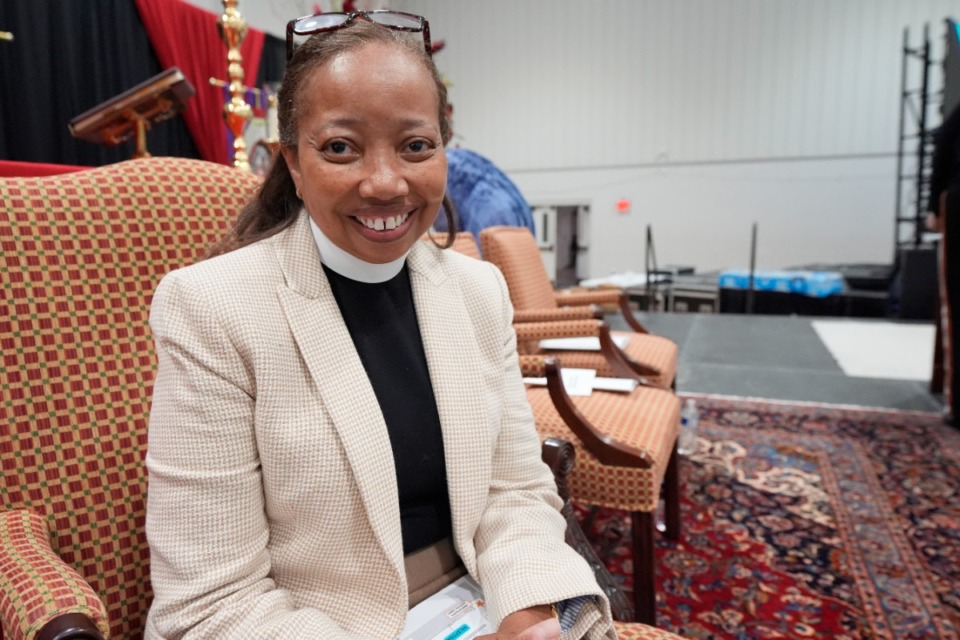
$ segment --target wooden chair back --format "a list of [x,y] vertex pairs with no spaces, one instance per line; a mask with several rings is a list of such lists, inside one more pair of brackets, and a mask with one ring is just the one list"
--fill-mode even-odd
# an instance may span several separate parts
[[480,245],[484,258],[497,266],[502,272],[508,286],[512,304],[516,310],[557,308],[554,289],[542,260],[536,240],[528,228],[523,227],[503,226],[494,226],[483,229],[480,234]]

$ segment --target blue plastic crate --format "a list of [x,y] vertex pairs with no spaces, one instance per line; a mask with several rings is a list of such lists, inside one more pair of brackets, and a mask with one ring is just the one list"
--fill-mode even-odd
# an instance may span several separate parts
[[[845,281],[842,274],[838,272],[805,271],[797,270],[764,270],[754,272],[754,290],[761,291],[773,291],[785,293],[793,293],[818,298],[826,297],[841,292],[845,289]],[[721,288],[748,289],[750,274],[748,270],[739,269],[720,272],[718,283]]]

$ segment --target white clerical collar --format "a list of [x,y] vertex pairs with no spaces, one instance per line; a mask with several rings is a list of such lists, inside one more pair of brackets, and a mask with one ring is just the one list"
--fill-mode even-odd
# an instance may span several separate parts
[[307,215],[320,256],[322,263],[340,275],[355,281],[366,283],[381,283],[390,280],[400,273],[406,260],[407,254],[391,262],[380,264],[369,263],[343,250],[326,237],[310,215],[304,211],[301,215]]

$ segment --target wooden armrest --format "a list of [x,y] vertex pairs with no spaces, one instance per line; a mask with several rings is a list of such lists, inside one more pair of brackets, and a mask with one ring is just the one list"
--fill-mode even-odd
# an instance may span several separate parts
[[578,321],[530,323],[514,324],[518,341],[530,341],[557,338],[580,337],[598,337],[600,342],[600,351],[613,372],[618,377],[635,379],[642,386],[655,386],[645,376],[657,376],[661,373],[657,368],[631,360],[613,340],[608,324],[601,320],[582,320]]
[[594,291],[571,293],[558,292],[554,295],[558,305],[565,307],[573,305],[580,305],[591,304],[595,305],[608,304],[617,304],[624,319],[633,331],[646,334],[650,332],[634,317],[626,294],[620,290],[596,290]]
[[627,323],[635,332],[643,334],[648,334],[649,332],[635,317],[631,308],[626,294],[621,293],[619,303],[621,313]]
[[81,613],[67,613],[53,619],[42,628],[36,635],[36,640],[103,640],[104,637],[91,619]]
[[585,319],[603,319],[603,311],[597,305],[585,305],[559,308],[514,310],[514,323],[544,322]]
[[561,438],[547,437],[542,444],[542,458],[553,473],[559,496],[563,501],[561,512],[567,521],[566,540],[588,563],[593,571],[598,584],[607,596],[615,620],[629,620],[633,615],[633,605],[620,586],[608,571],[597,555],[575,517],[571,501],[567,479],[574,466],[576,452],[572,443]]
[[0,623],[7,637],[19,640],[101,640],[109,634],[106,610],[96,593],[74,568],[57,556],[51,548],[45,519],[37,513],[27,510],[14,510],[0,513]]
[[561,367],[555,359],[547,357],[544,363],[548,390],[554,405],[563,420],[589,451],[604,465],[649,469],[654,463],[648,453],[625,444],[597,430],[579,410],[565,390],[560,373]]
[[542,444],[542,459],[550,468],[554,476],[559,496],[564,502],[564,511],[568,510],[570,496],[567,477],[573,468],[575,457],[575,449],[572,443],[564,439],[553,437],[547,437]]

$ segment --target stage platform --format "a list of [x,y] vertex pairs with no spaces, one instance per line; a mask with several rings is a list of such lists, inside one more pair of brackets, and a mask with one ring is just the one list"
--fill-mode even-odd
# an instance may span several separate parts
[[[778,273],[791,272],[811,274],[811,281],[830,281],[826,274],[842,276],[844,285],[833,289],[829,294],[812,295],[812,287],[795,287],[795,291],[783,290],[790,288],[756,278],[753,292],[748,292],[746,279],[736,287],[731,285],[734,281],[729,272],[686,273],[669,275],[649,284],[638,284],[624,287],[627,295],[640,311],[655,310],[679,313],[718,313],[867,318],[899,318],[899,300],[890,296],[894,277],[893,266],[868,264],[836,265],[816,264],[792,268]],[[930,305],[930,318],[910,316],[914,319],[932,319],[933,305]],[[720,286],[721,282],[731,286]]]

